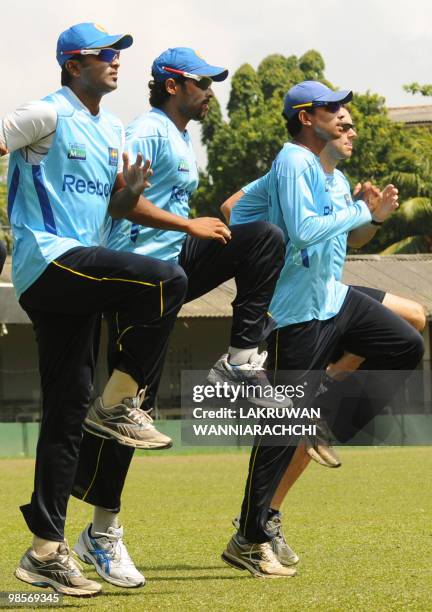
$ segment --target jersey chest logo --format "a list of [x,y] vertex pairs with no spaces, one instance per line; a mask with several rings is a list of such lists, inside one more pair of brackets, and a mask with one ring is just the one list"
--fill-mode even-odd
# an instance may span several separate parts
[[86,160],[86,148],[85,144],[73,143],[69,143],[68,155],[68,159],[82,160]]
[[190,172],[188,160],[184,158],[180,158],[178,166],[178,171],[181,172]]
[[108,148],[109,165],[113,166],[117,166],[118,164],[118,149],[109,147]]

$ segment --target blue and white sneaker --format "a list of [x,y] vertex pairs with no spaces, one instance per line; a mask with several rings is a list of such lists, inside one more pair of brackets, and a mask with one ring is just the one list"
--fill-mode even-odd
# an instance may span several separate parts
[[230,364],[228,354],[223,354],[210,370],[207,379],[211,384],[222,383],[227,383],[236,387],[242,387],[240,395],[240,399],[247,399],[250,403],[263,408],[291,408],[293,405],[291,399],[283,395],[279,396],[271,384],[267,376],[264,364],[267,358],[267,352],[263,351],[262,353],[254,352],[247,363],[239,366]]
[[89,564],[93,564],[98,574],[106,581],[117,586],[131,588],[143,586],[145,583],[145,577],[138,571],[129,555],[123,540],[123,527],[117,528],[109,527],[106,532],[102,533],[97,532],[95,536],[91,532],[92,524],[89,524],[81,533],[74,547],[74,550],[82,561]]

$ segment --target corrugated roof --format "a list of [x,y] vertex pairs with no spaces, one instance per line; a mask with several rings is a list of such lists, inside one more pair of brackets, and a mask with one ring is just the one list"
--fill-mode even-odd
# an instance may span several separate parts
[[411,106],[405,106],[388,108],[388,114],[390,119],[395,122],[402,122],[408,124],[416,124],[420,125],[425,124],[432,124],[432,105],[413,105]]
[[[363,255],[349,256],[346,263],[343,281],[348,284],[361,285],[376,288],[418,301],[426,308],[429,318],[432,318],[432,253],[422,255],[391,255],[387,256],[373,255]],[[232,313],[231,304],[236,294],[235,282],[232,280],[224,283],[214,290],[182,307],[179,316],[183,318],[194,317],[210,318],[231,317]],[[17,303],[9,277],[10,261],[8,260],[1,278],[0,287],[0,323],[23,323],[28,322],[27,316]]]
[[[372,287],[415,300],[422,304],[426,309],[429,317],[432,317],[432,255],[426,254],[420,255],[390,255],[386,256],[374,255],[362,255],[348,256],[344,272],[343,283]],[[235,284],[232,280],[225,283],[205,296],[185,305],[180,312],[180,316],[187,317],[230,317],[232,313],[231,304],[235,296]]]

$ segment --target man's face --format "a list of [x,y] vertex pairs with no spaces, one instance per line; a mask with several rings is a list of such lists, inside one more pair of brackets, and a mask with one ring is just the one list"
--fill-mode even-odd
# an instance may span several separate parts
[[341,109],[343,116],[341,122],[343,132],[341,136],[328,142],[326,146],[333,158],[338,161],[348,159],[351,157],[353,149],[353,142],[357,135],[353,125],[351,116],[349,112],[345,107]]
[[323,106],[316,106],[313,113],[307,113],[311,127],[317,136],[323,141],[328,142],[341,136],[343,132],[342,123],[344,115],[344,111],[343,107],[337,104],[330,104]]
[[176,103],[178,111],[188,120],[193,120],[202,121],[207,115],[209,108],[209,101],[214,95],[210,86],[206,89],[202,89],[198,86],[198,82],[192,79],[185,79],[187,80],[178,84],[176,96]]
[[96,56],[91,55],[81,56],[80,62],[75,62],[79,71],[79,77],[80,83],[84,89],[98,95],[103,95],[117,89],[118,72],[120,64],[119,54],[110,62],[102,61]]

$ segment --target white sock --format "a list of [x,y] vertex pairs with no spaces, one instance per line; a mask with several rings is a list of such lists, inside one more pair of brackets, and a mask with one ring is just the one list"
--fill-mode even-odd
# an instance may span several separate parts
[[38,557],[42,557],[50,554],[57,551],[59,546],[60,542],[56,541],[50,541],[39,537],[35,535],[33,539],[33,549]]
[[257,352],[257,347],[251,348],[236,348],[230,346],[228,350],[229,355],[228,360],[231,365],[235,365],[239,366],[248,363],[251,356]]
[[96,537],[97,532],[101,533],[105,533],[109,527],[119,528],[118,514],[105,509],[100,507],[95,506],[94,511],[93,521],[92,525],[91,530],[92,535]]
[[130,375],[115,369],[112,374],[106,385],[102,395],[102,400],[105,408],[121,403],[125,398],[137,396],[138,386],[134,379]]

